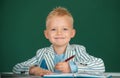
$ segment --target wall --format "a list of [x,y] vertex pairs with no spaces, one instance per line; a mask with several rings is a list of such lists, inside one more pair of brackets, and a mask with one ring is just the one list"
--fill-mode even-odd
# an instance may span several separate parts
[[0,67],[0,72],[11,71],[13,66],[18,63],[26,60],[34,56],[36,52],[39,48],[45,47],[50,45],[49,41],[44,37],[45,22],[47,14],[54,8],[57,6],[62,6],[68,8],[70,12],[71,12],[73,16],[75,21],[74,26],[77,32],[75,38],[71,40],[71,43],[84,45],[86,48],[88,53],[97,57],[99,57],[103,59],[105,63],[107,73],[108,72],[120,72],[120,60],[119,62],[120,56],[120,47],[119,49],[120,41],[120,12],[120,0],[1,0],[0,3],[1,10],[0,13],[0,62],[1,60]]

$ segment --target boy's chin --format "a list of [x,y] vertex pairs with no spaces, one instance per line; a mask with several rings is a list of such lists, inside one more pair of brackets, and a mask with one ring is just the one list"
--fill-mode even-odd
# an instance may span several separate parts
[[67,46],[67,44],[53,44],[53,46],[60,47]]

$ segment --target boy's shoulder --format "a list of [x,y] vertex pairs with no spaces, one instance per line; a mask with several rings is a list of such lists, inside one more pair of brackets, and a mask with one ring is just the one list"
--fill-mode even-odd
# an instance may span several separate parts
[[85,46],[78,44],[71,44],[71,46],[70,44],[71,48],[85,48]]
[[44,51],[50,48],[51,47],[42,47],[44,48],[39,48],[38,51]]
[[47,47],[41,48],[37,50],[37,54],[42,53],[49,52],[50,51],[51,53],[52,49],[52,46]]

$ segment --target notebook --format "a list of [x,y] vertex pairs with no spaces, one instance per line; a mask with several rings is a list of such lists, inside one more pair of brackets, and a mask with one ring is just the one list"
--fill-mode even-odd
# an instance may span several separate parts
[[96,74],[86,74],[82,73],[84,74],[74,73],[53,73],[49,75],[44,75],[43,78],[112,78],[112,76],[108,74],[100,74],[102,75],[98,74],[100,75]]

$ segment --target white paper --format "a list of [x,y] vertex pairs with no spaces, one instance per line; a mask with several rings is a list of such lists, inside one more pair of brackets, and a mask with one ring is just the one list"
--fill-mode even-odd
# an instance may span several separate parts
[[54,73],[47,75],[43,75],[46,77],[66,77],[64,76],[71,77],[75,75],[72,73]]
[[89,74],[85,74],[73,73],[51,73],[53,74],[45,75],[43,76],[46,77],[86,77],[99,78],[106,78],[111,76],[107,74],[108,75],[101,74],[103,75],[97,75]]

